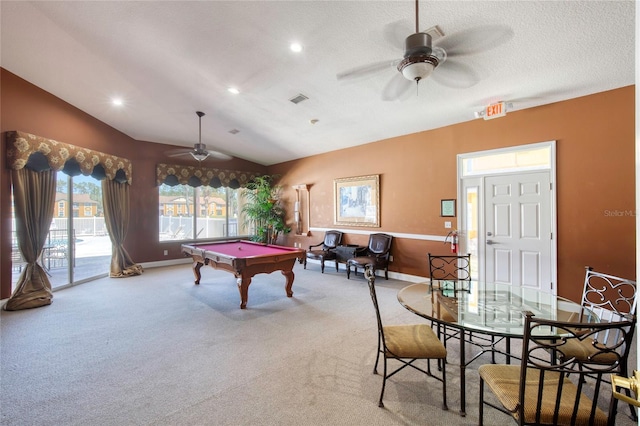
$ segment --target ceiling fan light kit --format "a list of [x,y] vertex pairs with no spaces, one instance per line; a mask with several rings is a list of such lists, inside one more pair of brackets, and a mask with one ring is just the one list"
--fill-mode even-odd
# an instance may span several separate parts
[[201,143],[196,143],[198,144],[194,144],[194,150],[190,152],[191,156],[195,159],[200,162],[206,160],[204,159],[208,158],[209,154],[206,149],[206,145],[205,145]]
[[397,68],[407,80],[419,82],[421,79],[428,78],[439,62],[435,56],[429,55],[422,55],[418,56],[412,56],[406,57],[399,63]]

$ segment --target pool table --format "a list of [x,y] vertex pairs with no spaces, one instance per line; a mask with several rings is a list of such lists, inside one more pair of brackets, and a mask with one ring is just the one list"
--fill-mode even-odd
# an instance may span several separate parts
[[199,284],[201,277],[200,269],[205,265],[230,272],[236,277],[241,300],[240,308],[245,310],[248,298],[248,289],[253,276],[260,273],[271,273],[279,269],[286,279],[285,290],[288,297],[293,297],[292,286],[294,279],[293,267],[296,259],[304,259],[306,251],[304,249],[264,244],[241,240],[228,241],[186,244],[182,244],[182,251],[185,256],[191,256],[193,260],[193,270],[195,277],[195,284]]

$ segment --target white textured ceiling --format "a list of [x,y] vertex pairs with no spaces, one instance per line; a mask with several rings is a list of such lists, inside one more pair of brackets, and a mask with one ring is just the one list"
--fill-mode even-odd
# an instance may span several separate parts
[[[415,30],[415,1],[102,1],[12,2],[1,0],[1,66],[137,140],[192,147],[198,140],[197,109],[206,113],[202,120],[202,140],[209,148],[267,165],[474,119],[473,112],[496,100],[512,101],[516,110],[635,84],[635,1],[420,1],[420,30],[438,25],[445,34],[442,45],[462,54],[444,65],[401,100],[382,100],[397,71],[391,67],[362,79],[337,80],[337,74],[366,64],[402,58],[402,39]],[[304,51],[296,55],[287,48],[291,41],[303,43]],[[124,97],[125,105],[119,109],[109,104],[112,96]],[[289,99],[301,93],[310,98],[296,106]],[[226,91],[230,85],[242,91],[235,96]]]

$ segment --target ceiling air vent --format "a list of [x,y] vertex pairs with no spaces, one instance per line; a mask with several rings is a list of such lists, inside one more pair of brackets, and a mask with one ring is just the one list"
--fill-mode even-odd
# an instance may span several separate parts
[[289,99],[292,103],[297,104],[303,101],[308,99],[308,97],[302,94],[299,94],[294,97],[290,99]]

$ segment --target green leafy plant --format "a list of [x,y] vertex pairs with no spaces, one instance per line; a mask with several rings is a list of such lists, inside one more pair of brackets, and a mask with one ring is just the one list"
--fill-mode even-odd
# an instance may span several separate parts
[[289,233],[292,229],[286,225],[285,218],[286,212],[279,200],[281,186],[273,184],[275,176],[266,175],[257,177],[247,185],[245,193],[246,201],[241,211],[247,221],[254,225],[256,234],[251,238],[254,241],[271,244],[275,244],[280,233]]

